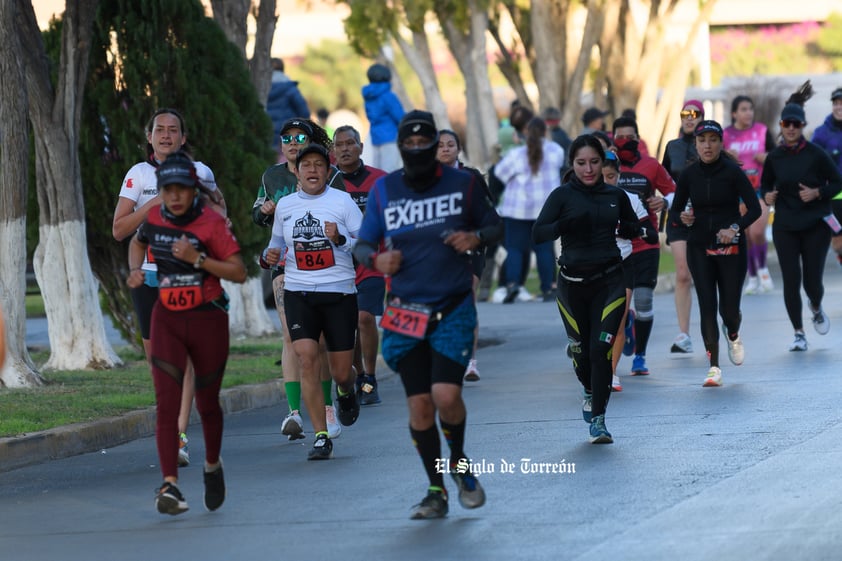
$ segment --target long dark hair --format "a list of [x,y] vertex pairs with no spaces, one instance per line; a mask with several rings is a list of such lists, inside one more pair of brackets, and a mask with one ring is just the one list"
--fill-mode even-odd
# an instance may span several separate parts
[[543,159],[543,139],[545,138],[547,129],[545,121],[539,117],[534,117],[526,124],[526,144],[528,160],[531,171],[533,175],[537,174]]
[[[165,114],[169,114],[174,116],[178,119],[182,136],[187,136],[187,130],[184,117],[176,109],[170,108],[160,108],[154,112],[148,121],[145,130],[147,135],[152,133],[154,127],[155,119],[159,116]],[[154,153],[154,147],[147,141],[146,145],[147,157],[151,157]],[[179,151],[183,152],[189,155],[190,151],[186,141]]]
[[747,102],[751,104],[752,108],[756,107],[752,98],[746,95],[738,95],[732,100],[731,107],[731,124],[734,125],[735,121],[734,114],[738,109],[739,105],[743,102]]
[[578,151],[585,147],[590,147],[595,149],[603,162],[605,161],[605,151],[599,139],[590,134],[585,134],[574,139],[570,146],[568,160],[571,167]]

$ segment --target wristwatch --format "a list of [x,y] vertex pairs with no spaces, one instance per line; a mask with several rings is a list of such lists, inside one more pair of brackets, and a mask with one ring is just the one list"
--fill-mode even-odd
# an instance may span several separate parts
[[739,224],[735,223],[731,225],[730,228],[731,229],[738,233],[740,230]]
[[196,269],[201,269],[202,266],[208,255],[204,252],[200,252],[196,260],[193,265],[195,270]]
[[474,231],[475,236],[477,237],[481,244],[485,241],[484,240],[481,230],[478,230]]

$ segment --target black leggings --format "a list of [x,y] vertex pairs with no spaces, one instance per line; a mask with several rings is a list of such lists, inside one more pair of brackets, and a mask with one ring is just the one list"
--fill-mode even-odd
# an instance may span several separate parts
[[745,243],[740,243],[740,254],[711,256],[707,255],[703,245],[687,244],[687,261],[696,291],[700,315],[701,332],[705,348],[709,355],[710,366],[719,366],[719,330],[717,316],[717,309],[729,333],[738,333],[741,322],[740,304],[743,284],[747,270],[747,260]]
[[790,231],[773,228],[773,238],[782,274],[785,307],[794,330],[803,330],[801,287],[803,273],[803,286],[811,304],[820,308],[824,294],[823,279],[825,262],[831,239],[831,231],[824,222],[820,222],[806,230]]
[[557,304],[567,333],[576,374],[586,391],[592,391],[592,415],[597,416],[605,413],[611,392],[612,376],[612,352],[613,338],[619,329],[625,309],[626,297],[623,271],[621,267],[609,275],[590,283],[572,283],[559,276]]

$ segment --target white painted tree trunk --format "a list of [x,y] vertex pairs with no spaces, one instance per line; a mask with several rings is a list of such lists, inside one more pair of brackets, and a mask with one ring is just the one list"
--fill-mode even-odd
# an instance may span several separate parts
[[226,281],[221,282],[230,299],[229,320],[229,326],[232,338],[259,337],[273,334],[277,331],[268,314],[264,305],[261,282],[259,276],[248,280],[242,284],[237,284]]
[[3,249],[0,253],[0,311],[3,315],[6,328],[6,351],[5,362],[0,372],[0,386],[11,388],[42,386],[44,382],[31,360],[25,342],[26,323],[25,310],[25,285],[26,249],[25,216],[13,221],[0,221],[0,243]]
[[398,35],[394,36],[403,54],[415,72],[423,88],[426,109],[433,114],[438,129],[451,128],[447,108],[442,97],[436,78],[426,32],[420,31],[412,33],[413,43],[411,44]]
[[67,221],[55,225],[43,224],[39,229],[39,244],[36,249],[33,261],[36,277],[41,288],[48,320],[48,331],[51,349],[50,358],[43,368],[62,370],[104,369],[123,364],[107,339],[97,292],[97,282],[92,273],[88,256],[85,233],[85,223],[81,221]]

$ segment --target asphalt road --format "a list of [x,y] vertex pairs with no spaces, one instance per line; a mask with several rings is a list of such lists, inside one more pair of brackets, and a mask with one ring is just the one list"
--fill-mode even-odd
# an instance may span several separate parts
[[[143,438],[106,450],[4,472],[0,492],[0,558],[6,561],[191,558],[209,561],[225,559],[357,560],[506,559],[726,560],[839,559],[842,541],[841,396],[842,270],[827,267],[825,308],[833,324],[829,335],[820,338],[807,322],[808,353],[787,353],[792,337],[780,290],[743,299],[745,362],[740,368],[724,363],[722,388],[701,388],[707,366],[694,309],[692,333],[696,352],[686,357],[667,353],[677,329],[671,293],[656,295],[656,321],[648,353],[649,377],[623,376],[624,391],[612,396],[606,421],[616,443],[591,446],[580,410],[580,388],[565,353],[561,322],[552,303],[480,304],[482,338],[490,344],[478,354],[482,380],[464,390],[469,412],[466,451],[490,471],[480,476],[489,496],[485,507],[470,512],[461,508],[452,491],[450,517],[435,521],[410,521],[409,510],[425,493],[426,480],[408,434],[402,389],[396,376],[382,377],[383,405],[363,409],[360,420],[335,441],[335,459],[316,463],[304,460],[312,439],[290,443],[278,433],[284,406],[262,408],[227,416],[223,451],[228,487],[227,502],[212,514],[203,509],[200,459],[203,451],[199,427],[192,428],[191,451],[195,464],[181,471],[181,487],[192,510],[178,517],[159,515],[154,508],[154,490],[160,481],[153,438]],[[542,465],[564,465],[565,473],[524,473]],[[624,356],[619,369],[625,375],[631,360]]]

